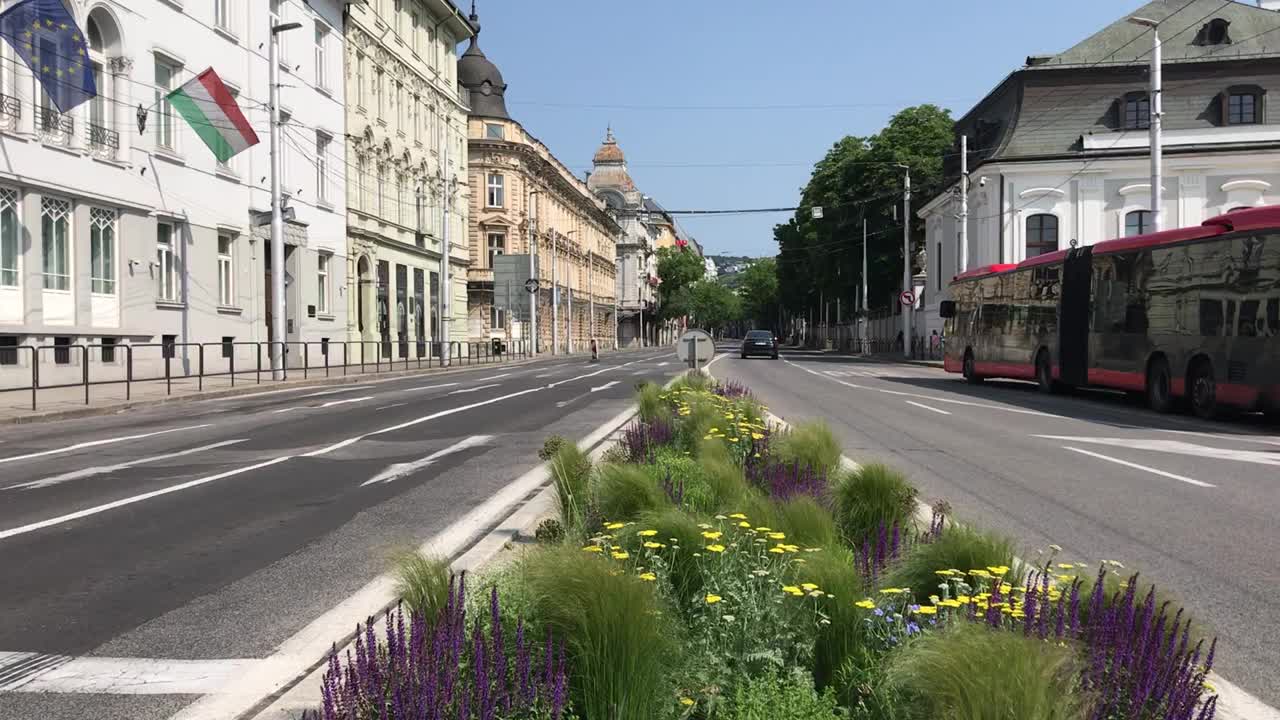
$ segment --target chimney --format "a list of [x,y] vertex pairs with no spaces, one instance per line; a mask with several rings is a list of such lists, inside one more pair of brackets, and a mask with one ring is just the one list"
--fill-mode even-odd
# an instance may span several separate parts
[[1280,0],[1257,0],[1257,4],[1259,8],[1272,11],[1280,11]]

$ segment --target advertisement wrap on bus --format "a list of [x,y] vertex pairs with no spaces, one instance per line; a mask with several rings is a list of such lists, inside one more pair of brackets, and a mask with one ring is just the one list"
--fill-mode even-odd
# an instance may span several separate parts
[[956,275],[939,313],[947,320],[944,368],[978,384],[989,377],[1034,380],[1045,393],[1068,387],[1096,386],[1141,394],[1153,409],[1167,413],[1186,405],[1200,417],[1212,417],[1226,409],[1280,414],[1280,205],[1233,211],[1197,226],[1117,239],[1036,256],[1015,265],[991,265]]

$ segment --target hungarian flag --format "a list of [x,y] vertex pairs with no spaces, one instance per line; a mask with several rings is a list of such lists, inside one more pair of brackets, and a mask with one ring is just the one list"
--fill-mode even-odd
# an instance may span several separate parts
[[237,154],[259,142],[259,138],[246,119],[236,101],[213,68],[209,68],[166,96],[167,100],[191,126],[219,160],[224,163]]

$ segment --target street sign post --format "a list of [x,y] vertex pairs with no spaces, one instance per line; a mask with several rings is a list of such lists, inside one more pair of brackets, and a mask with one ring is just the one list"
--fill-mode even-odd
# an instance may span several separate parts
[[914,306],[916,302],[916,297],[914,292],[910,291],[903,291],[900,295],[900,301],[902,305],[909,307]]
[[697,369],[709,363],[715,355],[715,346],[711,335],[704,331],[694,329],[684,333],[676,343],[676,350],[679,360],[691,369]]

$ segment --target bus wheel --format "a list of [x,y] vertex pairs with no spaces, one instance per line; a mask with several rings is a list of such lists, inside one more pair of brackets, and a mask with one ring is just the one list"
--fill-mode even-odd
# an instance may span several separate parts
[[1158,358],[1151,363],[1148,371],[1146,395],[1149,406],[1155,411],[1161,413],[1169,413],[1175,409],[1175,404],[1172,389],[1171,375],[1168,363],[1164,358]]
[[972,384],[982,384],[983,378],[977,374],[975,361],[972,351],[967,351],[964,357],[962,374],[966,381]]
[[1051,366],[1049,359],[1049,353],[1045,350],[1041,350],[1038,354],[1036,360],[1036,377],[1040,392],[1046,394],[1053,394],[1058,390],[1057,383],[1053,380]]
[[1211,363],[1205,359],[1195,363],[1189,378],[1188,386],[1192,409],[1197,416],[1203,419],[1212,419],[1217,415],[1218,410],[1216,399],[1216,384]]

